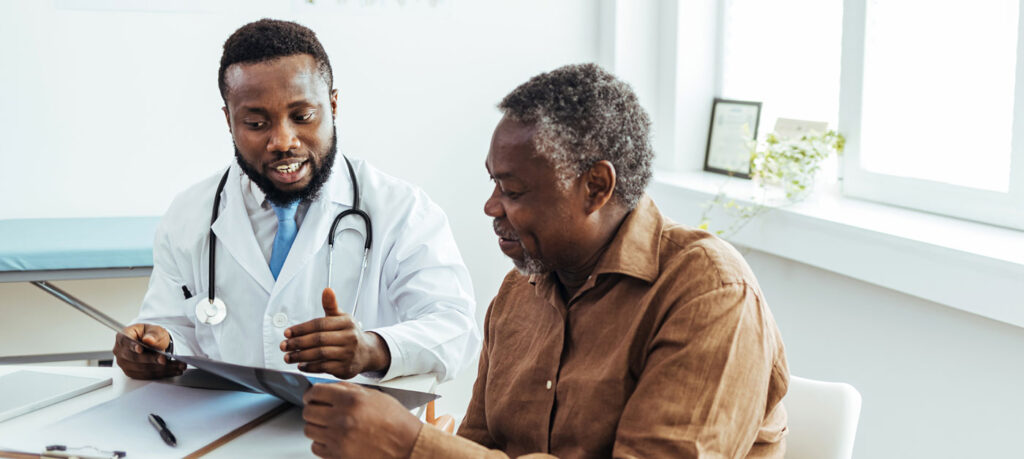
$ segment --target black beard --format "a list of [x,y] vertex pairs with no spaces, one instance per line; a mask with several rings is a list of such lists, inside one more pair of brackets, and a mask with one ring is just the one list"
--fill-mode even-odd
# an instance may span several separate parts
[[235,147],[235,155],[236,161],[243,172],[265,193],[267,200],[279,206],[285,206],[298,200],[303,201],[312,201],[317,198],[324,184],[330,177],[337,151],[337,136],[335,131],[332,136],[330,149],[320,164],[313,164],[313,161],[307,161],[308,166],[313,168],[311,183],[302,189],[294,191],[284,191],[277,189],[269,179],[244,160],[236,146]]

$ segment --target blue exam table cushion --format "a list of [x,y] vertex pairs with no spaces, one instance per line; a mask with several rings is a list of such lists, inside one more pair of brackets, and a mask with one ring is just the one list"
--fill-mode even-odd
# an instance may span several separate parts
[[151,267],[153,242],[159,217],[111,217],[105,218],[0,219],[0,271],[19,271]]

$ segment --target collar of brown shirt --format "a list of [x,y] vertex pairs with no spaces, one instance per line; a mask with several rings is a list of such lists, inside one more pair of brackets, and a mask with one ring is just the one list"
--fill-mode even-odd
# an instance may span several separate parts
[[621,274],[637,278],[650,284],[656,280],[659,274],[659,253],[664,219],[650,198],[645,195],[633,210],[626,217],[605,252],[599,260],[594,270],[583,285],[566,304],[558,291],[558,282],[557,275],[553,273],[542,275],[529,275],[529,282],[536,287],[537,294],[547,299],[552,304],[564,309],[568,308],[594,287],[603,274]]

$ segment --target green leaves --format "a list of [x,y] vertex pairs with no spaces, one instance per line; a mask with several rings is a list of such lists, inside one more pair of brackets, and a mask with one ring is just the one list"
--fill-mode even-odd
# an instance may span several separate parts
[[781,137],[774,133],[769,133],[763,142],[751,144],[750,176],[761,189],[763,196],[767,196],[769,187],[781,187],[785,197],[782,202],[769,204],[764,199],[750,198],[753,204],[747,205],[738,203],[721,192],[703,206],[702,220],[699,227],[710,231],[711,223],[708,215],[716,206],[735,218],[727,229],[714,232],[721,236],[728,236],[738,231],[752,219],[774,208],[793,204],[806,198],[812,189],[821,162],[833,154],[840,155],[845,147],[845,137],[834,130],[829,130],[821,134],[804,135],[795,139]]
[[802,200],[813,187],[814,178],[820,167],[820,162],[833,154],[841,154],[845,146],[845,138],[833,129],[819,135],[804,135],[797,139],[782,138],[773,133],[769,134],[763,143],[753,145],[751,156],[750,177],[760,182],[762,186],[769,185],[781,186],[785,192],[787,200],[795,202]]

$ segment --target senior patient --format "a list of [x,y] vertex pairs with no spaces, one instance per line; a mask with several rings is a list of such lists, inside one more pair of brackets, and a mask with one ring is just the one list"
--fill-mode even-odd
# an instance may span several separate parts
[[347,384],[319,385],[307,392],[304,416],[315,453],[322,456],[383,457],[499,457],[539,453],[571,457],[782,457],[787,418],[781,403],[789,380],[782,340],[759,287],[747,264],[729,244],[703,231],[676,224],[662,215],[644,190],[651,175],[650,121],[630,88],[594,64],[567,66],[535,77],[509,94],[499,105],[504,114],[494,133],[485,165],[496,186],[484,209],[492,217],[500,248],[517,266],[507,275],[488,311],[478,375],[469,407],[456,437],[422,424],[391,398]]

